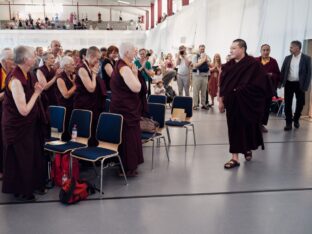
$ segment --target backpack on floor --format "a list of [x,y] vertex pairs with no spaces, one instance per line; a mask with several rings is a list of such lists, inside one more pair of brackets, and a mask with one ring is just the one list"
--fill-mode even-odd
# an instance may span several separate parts
[[[55,157],[52,163],[51,174],[51,178],[55,185],[62,187],[62,178],[64,174],[68,177],[69,177],[70,157],[70,155],[68,154],[61,154],[57,153],[56,152]],[[79,178],[79,164],[77,159],[73,158],[72,161],[73,162],[72,169],[72,178],[76,179],[77,181]]]
[[76,180],[72,178],[73,179],[67,179],[64,183],[60,191],[59,196],[61,203],[66,204],[74,204],[82,200],[86,200],[89,195],[95,193],[95,191],[94,187],[89,184],[88,182],[79,180]]

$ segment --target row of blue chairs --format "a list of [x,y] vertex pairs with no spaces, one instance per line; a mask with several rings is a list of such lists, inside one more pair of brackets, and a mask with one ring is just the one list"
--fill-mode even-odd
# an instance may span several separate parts
[[127,178],[119,155],[118,148],[122,140],[122,134],[123,118],[120,114],[106,113],[104,112],[100,114],[97,125],[96,134],[96,138],[100,144],[95,147],[88,147],[87,143],[91,135],[92,112],[87,110],[75,109],[72,112],[69,123],[68,131],[71,132],[74,125],[76,125],[77,131],[77,137],[75,141],[71,140],[67,142],[62,142],[60,137],[65,129],[64,128],[64,122],[66,111],[64,107],[56,106],[50,106],[49,108],[51,120],[52,139],[48,140],[45,145],[45,150],[52,152],[55,156],[56,152],[61,154],[70,153],[70,175],[71,177],[72,158],[78,158],[76,159],[92,162],[95,166],[95,162],[101,161],[100,190],[100,197],[102,197],[103,191],[103,172],[105,159],[117,158],[121,167],[126,186],[127,184]]

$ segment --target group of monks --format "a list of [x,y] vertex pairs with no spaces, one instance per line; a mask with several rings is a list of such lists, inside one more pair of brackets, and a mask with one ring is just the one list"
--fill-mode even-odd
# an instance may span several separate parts
[[100,51],[97,47],[91,47],[81,52],[81,59],[78,63],[70,56],[59,57],[60,42],[52,40],[51,51],[43,53],[38,64],[38,60],[33,47],[19,46],[14,49],[4,49],[1,54],[0,79],[1,85],[1,116],[2,120],[0,170],[3,183],[2,192],[14,194],[17,199],[30,201],[35,199],[34,193],[41,194],[46,193],[45,184],[47,176],[47,159],[44,155],[44,141],[50,137],[48,105],[60,105],[66,107],[65,134],[62,136],[63,140],[70,140],[70,135],[67,130],[72,109],[85,109],[93,112],[92,131],[92,136],[89,141],[89,145],[96,145],[95,132],[98,117],[105,107],[106,89],[104,80],[100,79],[98,73],[99,69]]

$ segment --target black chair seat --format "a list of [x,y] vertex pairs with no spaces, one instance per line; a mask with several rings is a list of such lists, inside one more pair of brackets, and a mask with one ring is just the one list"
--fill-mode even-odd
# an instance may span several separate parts
[[141,135],[141,139],[146,140],[156,137],[163,135],[160,133],[155,133],[157,134],[146,132],[142,132]]
[[104,157],[109,156],[115,155],[119,152],[103,148],[97,147],[89,147],[87,148],[83,148],[74,150],[71,154],[73,157],[77,156],[77,157],[85,159],[85,160],[96,161]]
[[191,123],[192,122],[186,121],[179,121],[169,120],[165,122],[166,125],[171,126],[182,127]]
[[64,143],[66,144],[55,145],[47,143],[45,146],[45,149],[50,151],[62,153],[65,153],[74,149],[81,148],[81,147],[85,147],[86,145],[81,143],[70,141],[68,142]]

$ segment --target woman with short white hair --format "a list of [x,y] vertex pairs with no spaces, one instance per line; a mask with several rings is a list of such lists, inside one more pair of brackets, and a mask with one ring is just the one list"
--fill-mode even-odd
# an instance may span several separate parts
[[4,157],[4,171],[2,191],[5,193],[9,193],[13,194],[18,198],[24,201],[30,201],[35,200],[34,192],[41,194],[45,193],[44,187],[45,171],[45,165],[43,157],[43,150],[40,132],[40,120],[38,98],[45,87],[36,81],[31,77],[29,72],[35,62],[35,56],[33,47],[20,46],[14,49],[14,60],[17,65],[8,76],[3,105],[2,127],[3,131]]
[[115,66],[115,70],[112,75],[112,78],[110,82],[112,92],[112,96],[110,108],[111,112],[123,115],[124,120],[122,134],[122,143],[119,150],[122,160],[122,162],[128,176],[137,176],[138,174],[137,170],[138,164],[144,163],[143,156],[141,138],[140,119],[145,109],[146,99],[146,86],[143,78],[138,76],[138,71],[136,67],[132,62],[135,55],[135,47],[130,43],[123,43],[119,48],[121,59],[118,60]]
[[66,141],[70,140],[70,136],[68,131],[67,131],[71,114],[73,107],[73,97],[76,90],[75,79],[75,63],[72,57],[66,56],[64,56],[60,62],[60,66],[63,71],[62,72],[57,78],[56,83],[57,81],[57,87],[56,94],[58,101],[58,105],[63,106],[66,108],[65,124],[65,131],[62,137],[63,140]]

